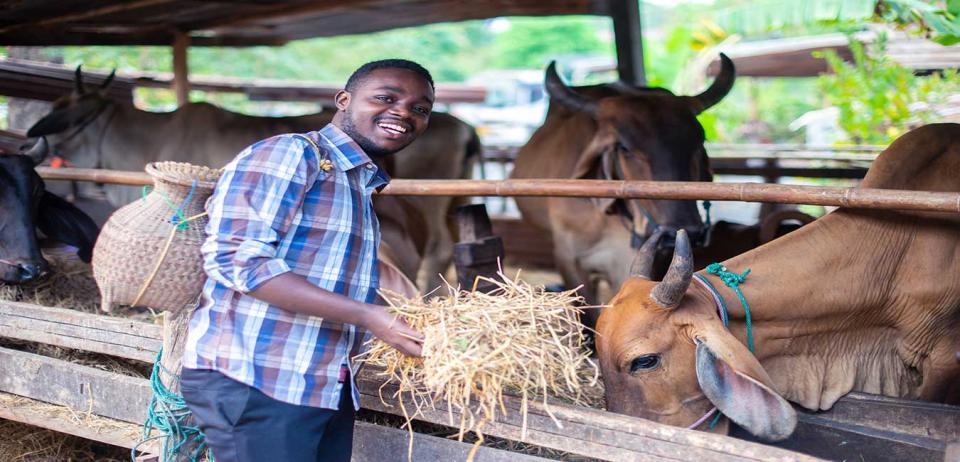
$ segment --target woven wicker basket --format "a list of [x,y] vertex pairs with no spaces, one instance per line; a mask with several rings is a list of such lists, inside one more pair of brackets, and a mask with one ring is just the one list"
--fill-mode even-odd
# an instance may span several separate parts
[[122,207],[112,214],[101,230],[94,249],[92,264],[94,277],[101,291],[103,310],[109,311],[114,304],[134,305],[175,312],[195,303],[202,289],[205,278],[200,247],[205,237],[204,228],[208,221],[204,211],[205,202],[211,194],[221,171],[180,162],[156,162],[146,165],[146,172],[154,178],[154,189],[142,199]]

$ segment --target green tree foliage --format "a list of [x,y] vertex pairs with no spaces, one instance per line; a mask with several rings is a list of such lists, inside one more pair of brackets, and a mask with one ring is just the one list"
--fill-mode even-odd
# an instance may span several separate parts
[[960,43],[960,0],[935,1],[911,0],[878,0],[875,19],[883,22],[895,24],[902,28],[914,30],[943,45],[952,45]]
[[[543,68],[548,60],[564,55],[584,54],[613,56],[612,27],[608,19],[589,16],[563,16],[546,18],[507,18],[508,29],[501,31],[492,30],[487,20],[437,24],[361,35],[342,36],[295,41],[281,47],[220,48],[210,47],[193,47],[188,54],[190,74],[246,78],[309,80],[342,85],[353,70],[368,61],[396,57],[414,60],[428,68],[437,82],[460,82],[481,70],[503,68]],[[142,71],[171,72],[172,58],[170,47],[66,47],[61,50],[65,63],[70,66],[81,64],[88,69],[116,69],[129,72]],[[243,112],[270,112],[263,102],[249,103],[242,95],[193,92],[190,97],[195,101],[207,101]],[[159,110],[169,110],[176,106],[172,92],[160,89],[139,89],[137,93],[138,105]],[[303,107],[306,113],[313,107]]]
[[614,50],[612,41],[602,41],[598,33],[611,28],[609,20],[593,17],[573,17],[546,21],[539,18],[517,18],[510,20],[510,27],[493,38],[489,56],[490,68],[542,68],[551,60],[564,55],[589,54],[599,54],[613,56]]
[[916,77],[911,70],[897,64],[884,56],[885,41],[880,39],[870,53],[861,42],[851,40],[850,47],[855,62],[847,63],[832,50],[820,54],[828,63],[833,73],[821,76],[818,81],[819,87],[829,102],[840,110],[840,124],[853,143],[886,144],[913,127],[936,120],[937,103],[943,102],[947,95],[960,91],[960,76],[955,72],[946,72],[940,76]]
[[753,37],[769,35],[778,36],[802,35],[836,31],[838,25],[862,24],[872,16],[876,0],[717,0],[711,12],[718,24],[730,33]]

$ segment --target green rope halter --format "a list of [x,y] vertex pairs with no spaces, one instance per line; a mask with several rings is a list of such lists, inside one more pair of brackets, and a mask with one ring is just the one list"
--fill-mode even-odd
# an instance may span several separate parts
[[[706,271],[710,274],[717,276],[723,281],[725,285],[733,289],[744,308],[745,314],[748,348],[751,353],[755,352],[752,330],[752,318],[747,300],[738,286],[744,283],[746,277],[751,271],[749,268],[741,274],[738,274],[730,271],[724,266],[719,263],[712,263],[706,267]],[[725,328],[729,328],[729,312],[723,297],[719,297],[719,292],[707,278],[699,274],[693,275],[703,282],[716,295],[716,299],[722,312],[721,318]],[[721,413],[717,414],[708,426],[709,429],[713,429],[719,420]]]

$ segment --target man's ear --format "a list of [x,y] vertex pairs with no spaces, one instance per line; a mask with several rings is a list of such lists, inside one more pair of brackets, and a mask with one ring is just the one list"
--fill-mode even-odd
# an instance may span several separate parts
[[341,111],[345,111],[349,105],[351,98],[351,94],[345,90],[340,90],[335,96],[334,100],[337,108]]
[[722,413],[755,436],[771,441],[779,441],[788,438],[796,428],[797,416],[791,405],[774,390],[771,379],[753,354],[730,333],[720,329],[709,329],[697,337],[696,368],[698,382],[705,395]]

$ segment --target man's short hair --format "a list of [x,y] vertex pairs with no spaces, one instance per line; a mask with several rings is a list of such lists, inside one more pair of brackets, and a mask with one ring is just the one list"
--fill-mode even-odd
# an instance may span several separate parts
[[416,73],[426,80],[430,85],[432,89],[435,89],[434,82],[430,73],[423,67],[415,62],[404,59],[385,59],[366,63],[353,72],[347,81],[344,89],[349,92],[354,91],[355,87],[373,71],[381,69],[405,69]]

